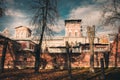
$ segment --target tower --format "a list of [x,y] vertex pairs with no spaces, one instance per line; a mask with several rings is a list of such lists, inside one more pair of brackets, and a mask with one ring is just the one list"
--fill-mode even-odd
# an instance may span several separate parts
[[65,37],[82,37],[82,32],[81,19],[77,20],[65,20]]
[[24,26],[19,26],[15,28],[15,38],[18,39],[25,39],[30,37],[31,35],[31,30],[28,28]]

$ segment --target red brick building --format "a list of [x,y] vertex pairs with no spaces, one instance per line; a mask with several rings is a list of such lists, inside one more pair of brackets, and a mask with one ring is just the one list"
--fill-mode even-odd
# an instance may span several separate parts
[[[83,36],[82,33],[81,20],[66,20],[65,23],[65,29],[66,33],[64,37],[55,39],[56,38],[47,40],[45,41],[47,42],[43,41],[43,47],[47,47],[47,48],[47,52],[43,50],[43,54],[41,56],[42,60],[42,64],[46,65],[46,68],[53,68],[54,65],[56,65],[59,67],[61,67],[66,66],[67,60],[67,58],[65,42],[68,41],[71,46],[72,43],[72,52],[71,56],[72,64],[71,62],[72,67],[89,67],[90,65],[90,53],[89,42],[88,37]],[[6,62],[7,61],[11,60],[9,61],[13,62],[15,60],[16,63],[15,64],[19,67],[34,67],[34,63],[35,59],[34,55],[34,46],[37,44],[32,41],[31,38],[31,31],[29,28],[21,26],[20,26],[16,28],[15,29],[15,39],[14,39],[19,45],[20,43],[20,48],[16,50],[18,50],[16,55],[14,56],[17,57],[13,60],[12,56],[9,55],[11,54],[7,54],[6,58]],[[104,36],[99,42],[99,38],[95,37],[94,48],[94,61],[95,67],[100,67],[100,59],[103,58],[104,58],[104,61],[108,60],[109,62],[109,67],[114,66],[115,64],[115,59],[116,47],[114,46],[118,45],[118,48],[120,48],[119,45],[120,45],[120,41],[116,42],[116,39],[112,45],[112,49],[110,49],[108,41]],[[113,50],[111,52],[110,54],[109,50]],[[118,53],[119,53],[120,49],[118,49]],[[0,47],[2,48],[2,44]],[[47,43],[47,46],[46,45],[45,43]],[[119,34],[118,36],[120,36],[120,34]],[[9,53],[9,52],[10,51],[6,52]],[[8,62],[6,64],[7,66]],[[119,63],[118,66],[120,66]],[[120,33],[120,30],[119,32]],[[2,54],[2,51],[1,52]],[[119,57],[119,54],[118,55]]]
[[116,52],[120,53],[120,27],[118,31],[118,32],[115,36],[115,38],[112,44],[111,43],[112,53],[115,54]]

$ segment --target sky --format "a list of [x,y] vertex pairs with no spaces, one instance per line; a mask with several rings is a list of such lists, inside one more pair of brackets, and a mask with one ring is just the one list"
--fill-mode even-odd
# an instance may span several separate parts
[[[110,33],[113,31],[109,29],[111,28],[109,27],[100,27],[102,26],[101,23],[101,17],[102,9],[101,7],[105,1],[106,0],[58,0],[58,7],[57,5],[58,9],[59,17],[57,24],[57,27],[54,28],[54,32],[55,31],[60,34],[57,35],[63,35],[64,37],[64,31],[65,27],[64,24],[64,20],[73,19],[82,19],[83,33],[86,33],[86,27],[89,26],[95,25],[96,27],[96,31],[97,35],[108,33]],[[33,15],[31,10],[30,7],[31,3],[32,5],[32,0],[6,0],[6,6],[7,8],[5,12],[5,15],[0,18],[0,31],[2,31],[6,28],[7,28],[12,32],[10,33],[14,34],[13,31],[14,33],[14,28],[20,26],[26,26],[31,28],[32,30],[32,25],[30,25],[30,22],[32,18],[32,14]]]

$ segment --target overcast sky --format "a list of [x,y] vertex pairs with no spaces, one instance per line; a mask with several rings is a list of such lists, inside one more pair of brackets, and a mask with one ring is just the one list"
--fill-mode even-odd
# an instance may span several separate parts
[[[83,32],[85,33],[86,31],[86,26],[90,26],[94,25],[100,28],[97,28],[97,34],[103,34],[108,33],[113,31],[109,30],[111,28],[101,27],[101,19],[102,15],[101,17],[102,10],[101,6],[102,6],[105,0],[58,0],[58,11],[60,16],[59,19],[58,23],[57,28],[54,28],[54,32],[55,31],[60,33],[60,35],[64,35],[64,20],[71,19],[82,19]],[[7,28],[11,31],[13,32],[14,28],[18,26],[26,26],[31,28],[30,21],[32,13],[30,9],[30,6],[32,2],[32,0],[6,0],[7,4],[6,3],[7,9],[5,12],[5,16],[1,17],[0,20],[0,31],[5,30],[3,29]]]

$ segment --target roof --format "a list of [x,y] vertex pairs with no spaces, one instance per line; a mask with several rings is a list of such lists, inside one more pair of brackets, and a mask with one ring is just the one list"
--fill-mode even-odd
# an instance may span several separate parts
[[15,29],[19,28],[24,27],[27,29],[28,29],[29,32],[32,32],[30,28],[23,26],[17,26],[19,27],[15,27]]
[[80,19],[73,19],[69,20],[65,20],[65,26],[66,24],[67,23],[77,23],[83,21]]
[[[84,43],[86,44],[81,44],[77,46],[73,46],[73,48],[79,48],[80,46],[89,45],[91,44],[88,43]],[[66,46],[52,46],[49,48],[66,48]],[[93,45],[101,45],[105,46],[106,45],[110,45],[108,44],[103,44],[97,43]]]
[[75,19],[77,20],[72,19],[70,20],[65,20],[65,22],[81,22],[83,20],[79,19]]
[[24,40],[26,39],[19,40],[21,39],[17,40],[14,41],[28,41],[34,44],[37,44],[31,40],[26,40],[28,39]]

